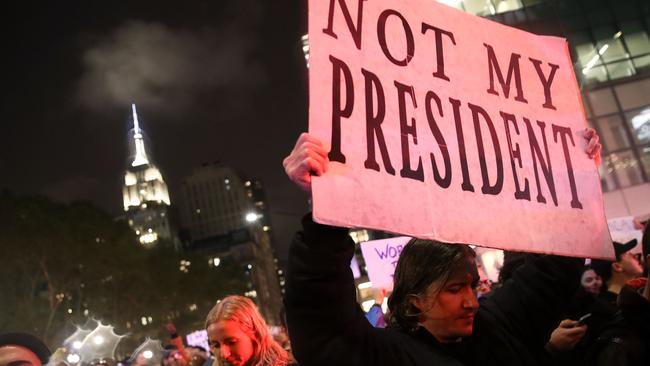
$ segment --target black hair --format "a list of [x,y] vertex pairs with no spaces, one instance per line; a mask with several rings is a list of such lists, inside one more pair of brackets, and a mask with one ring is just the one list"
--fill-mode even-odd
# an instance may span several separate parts
[[394,288],[388,300],[389,313],[387,317],[389,326],[398,326],[407,331],[416,330],[421,312],[409,302],[409,296],[423,294],[432,283],[437,282],[444,286],[451,274],[468,256],[475,257],[475,253],[469,246],[462,244],[449,244],[430,240],[412,239],[403,248],[394,273]]
[[524,252],[506,251],[505,250],[503,263],[499,273],[498,279],[500,284],[502,284],[512,277],[517,269],[525,264],[526,264],[541,256],[538,254]]
[[611,280],[612,274],[612,268],[613,261],[601,259],[593,259],[591,262],[591,266],[598,275],[602,278],[603,282],[603,286],[606,286],[607,281]]

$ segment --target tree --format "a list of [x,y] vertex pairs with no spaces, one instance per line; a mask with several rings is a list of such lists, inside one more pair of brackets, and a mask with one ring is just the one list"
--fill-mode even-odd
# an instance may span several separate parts
[[[29,331],[38,335],[51,345],[56,346],[71,332],[71,324],[83,324],[88,316],[115,326],[120,333],[129,332],[139,337],[158,333],[163,322],[174,320],[181,329],[194,329],[201,326],[207,312],[217,299],[231,293],[242,293],[245,288],[241,272],[235,264],[225,261],[218,268],[210,267],[206,258],[175,252],[170,247],[160,243],[152,248],[144,248],[124,220],[114,220],[105,212],[88,203],[59,204],[40,196],[19,197],[3,191],[0,195],[0,246],[3,250],[4,262],[0,270],[3,279],[0,283],[0,329]],[[180,260],[191,262],[186,271],[180,271]]]

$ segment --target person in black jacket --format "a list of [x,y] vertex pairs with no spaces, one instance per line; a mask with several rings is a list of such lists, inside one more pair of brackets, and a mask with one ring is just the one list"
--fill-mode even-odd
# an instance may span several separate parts
[[[451,245],[437,241],[413,239],[404,247],[396,267],[393,292],[389,299],[390,324],[386,330],[371,327],[356,301],[354,281],[349,265],[354,251],[354,243],[348,234],[348,229],[316,224],[308,214],[302,220],[303,230],[296,234],[290,249],[285,302],[289,332],[296,358],[301,365],[538,365],[550,362],[543,349],[553,329],[557,327],[568,301],[579,285],[578,278],[583,260],[562,257],[542,256],[515,271],[514,276],[492,295],[478,303],[476,293],[478,278],[474,251],[464,243]],[[307,134],[302,134],[292,152],[284,161],[285,170],[292,181],[309,192],[312,174],[321,175],[327,170],[327,153],[319,140]],[[589,145],[588,154],[598,153],[597,135]]]
[[[589,365],[603,366],[608,365],[635,366],[650,365],[650,273],[647,278],[638,278],[627,283],[621,290],[618,297],[618,302],[620,309],[616,314],[614,320],[605,325],[602,332],[590,350],[587,360]],[[642,242],[642,248],[643,256],[646,266],[650,266],[650,225],[646,224]]]

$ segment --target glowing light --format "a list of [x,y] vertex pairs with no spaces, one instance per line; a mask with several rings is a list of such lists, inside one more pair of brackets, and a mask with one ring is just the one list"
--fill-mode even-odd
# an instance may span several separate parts
[[308,34],[306,34],[301,37],[302,47],[307,68],[309,68],[310,48],[309,43],[309,39]]
[[160,172],[157,168],[153,167],[151,167],[145,171],[144,178],[145,176],[145,181],[163,180]]
[[597,62],[599,58],[599,56],[604,54],[608,49],[609,48],[609,44],[605,44],[598,50],[597,54],[592,57],[592,58],[583,69],[582,71],[585,76],[593,67]]
[[150,244],[156,241],[157,239],[157,233],[153,232],[154,233],[146,233],[140,236],[139,239],[140,243],[143,244]]
[[252,265],[250,264],[248,264],[247,267],[250,271],[252,269]]
[[146,317],[142,317],[141,320],[141,324],[143,325],[147,325],[147,319]]
[[251,223],[256,221],[258,219],[258,215],[256,213],[252,212],[246,214],[245,218],[247,222]]
[[70,308],[67,309],[68,314],[72,314],[73,310]]
[[80,356],[77,354],[69,354],[66,358],[68,362],[68,363],[75,364],[79,362],[80,360]]
[[104,342],[104,338],[102,336],[98,335],[93,338],[93,340],[94,344],[99,345],[100,345]]
[[357,286],[360,290],[370,288],[372,287],[372,282],[368,281],[369,282],[365,282],[361,283]]
[[72,345],[73,348],[76,349],[80,349],[82,346],[82,342],[80,341],[74,341]]
[[142,165],[149,164],[149,162],[146,155],[143,138],[139,125],[135,104],[132,104],[132,109],[134,124],[134,139],[136,149],[135,158],[132,164],[133,168],[134,167]]
[[136,175],[130,172],[127,172],[125,175],[124,180],[125,178],[125,185],[127,186],[131,186],[136,184],[137,183],[137,179]]
[[220,258],[216,257],[212,259],[212,264],[216,267],[220,265]]
[[153,352],[150,350],[145,350],[143,353],[144,358],[147,359],[151,359],[153,356]]
[[643,109],[638,115],[634,116],[631,120],[632,124],[635,129],[639,129],[645,124],[649,122],[650,122],[650,108]]

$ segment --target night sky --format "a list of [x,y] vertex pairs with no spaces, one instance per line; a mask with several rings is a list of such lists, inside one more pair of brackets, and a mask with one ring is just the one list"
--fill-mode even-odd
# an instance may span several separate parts
[[307,196],[289,182],[282,169],[282,160],[291,149],[299,133],[307,129],[307,71],[301,49],[300,36],[306,32],[306,1],[224,0],[150,1],[131,0],[127,1],[19,1],[3,5],[2,39],[3,95],[1,100],[0,187],[22,194],[44,194],[58,201],[89,200],[116,216],[123,215],[121,189],[127,158],[127,133],[130,121],[130,102],[137,103],[140,121],[150,141],[148,152],[162,172],[170,188],[172,203],[178,197],[180,180],[203,162],[220,160],[246,174],[263,179],[272,215],[278,254],[284,260],[289,239],[306,209]]

